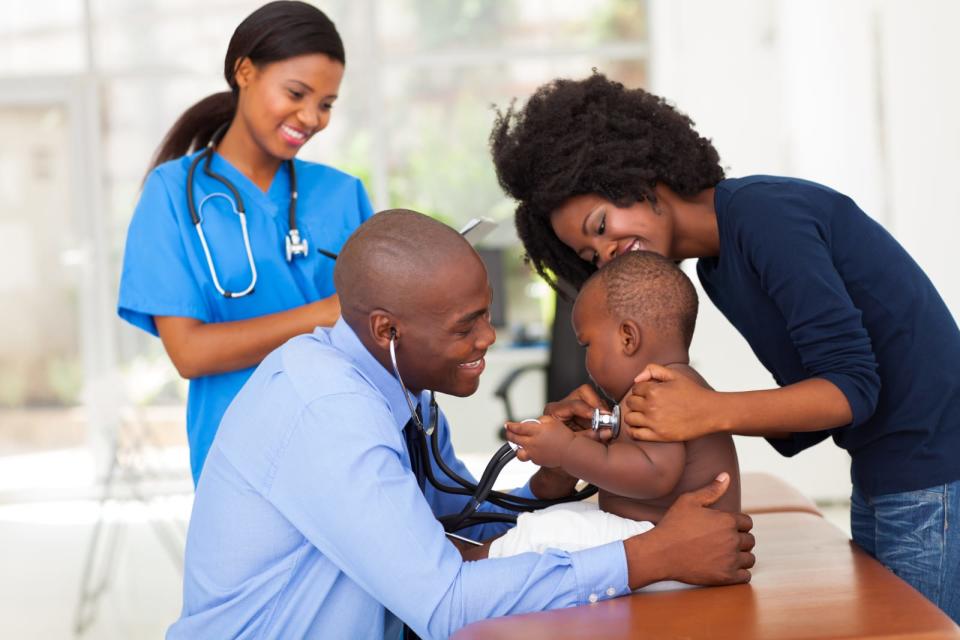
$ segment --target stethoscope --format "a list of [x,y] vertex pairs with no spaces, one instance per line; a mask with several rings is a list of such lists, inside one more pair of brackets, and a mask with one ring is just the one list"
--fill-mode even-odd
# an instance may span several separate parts
[[[220,141],[230,123],[225,123],[214,133],[204,149],[192,161],[187,174],[186,189],[188,211],[202,246],[213,283],[218,292],[226,298],[237,298],[245,296],[253,292],[257,279],[257,272],[252,253],[243,200],[239,192],[227,178],[213,171],[210,165],[215,145]],[[202,215],[203,207],[211,198],[223,198],[229,202],[234,213],[239,217],[244,245],[251,273],[251,279],[247,287],[241,291],[234,292],[225,290],[219,280],[202,226]],[[288,212],[289,230],[285,239],[285,253],[287,262],[291,262],[294,257],[308,255],[308,241],[301,237],[296,224],[296,208],[297,196],[296,177],[293,160],[287,160],[291,192]],[[202,160],[204,173],[224,185],[233,197],[221,192],[208,194],[201,200],[197,208],[194,203],[194,177],[196,169]]]
[[[489,461],[479,481],[475,484],[459,475],[446,464],[440,452],[437,426],[439,413],[434,391],[430,391],[430,423],[428,428],[418,414],[411,394],[403,382],[398,366],[395,347],[396,331],[392,328],[389,349],[393,371],[403,391],[411,416],[417,427],[417,440],[426,477],[437,490],[447,493],[472,496],[467,505],[459,512],[438,517],[448,536],[473,544],[481,543],[451,533],[479,524],[490,522],[516,523],[517,515],[511,514],[477,511],[483,502],[488,502],[515,512],[528,512],[558,504],[582,500],[598,492],[597,487],[590,485],[568,496],[553,500],[532,499],[492,490],[493,486],[502,469],[516,457],[517,446],[511,443],[503,444]],[[614,438],[620,433],[620,409],[615,407],[613,414],[600,413],[599,409],[594,411],[592,430],[610,429]],[[430,460],[431,451],[434,460],[443,472],[459,486],[442,484],[435,476]],[[524,421],[540,422],[535,419],[528,419]]]

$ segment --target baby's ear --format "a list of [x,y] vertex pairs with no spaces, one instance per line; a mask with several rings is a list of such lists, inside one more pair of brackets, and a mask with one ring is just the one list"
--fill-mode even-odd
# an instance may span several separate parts
[[631,319],[621,320],[618,330],[619,341],[624,355],[631,357],[640,349],[642,337],[642,331],[638,324]]

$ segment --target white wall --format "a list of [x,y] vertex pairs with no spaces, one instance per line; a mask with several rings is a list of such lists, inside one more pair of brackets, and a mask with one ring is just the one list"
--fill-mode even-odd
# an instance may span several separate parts
[[936,285],[956,318],[960,317],[960,280],[954,257],[960,232],[960,200],[957,196],[957,179],[960,168],[960,41],[956,33],[960,22],[960,3],[947,0],[913,0],[907,3],[888,0],[881,3],[880,24],[883,35],[883,73],[880,84],[884,110],[888,203],[891,214],[891,230],[923,267]]
[[[960,279],[950,261],[952,245],[960,235],[960,202],[952,193],[960,163],[960,85],[955,63],[960,60],[960,41],[952,31],[960,22],[960,4],[948,1],[814,0],[650,0],[651,87],[693,118],[699,131],[714,141],[729,176],[762,173],[792,175],[822,182],[852,196],[867,212],[893,232],[931,276],[956,317],[960,307]],[[774,384],[745,343],[700,291],[702,309],[692,350],[693,363],[716,388],[726,390],[769,388]],[[835,499],[849,495],[848,456],[828,441],[794,459],[783,459],[761,440],[739,438],[742,469],[774,471],[818,499]]]

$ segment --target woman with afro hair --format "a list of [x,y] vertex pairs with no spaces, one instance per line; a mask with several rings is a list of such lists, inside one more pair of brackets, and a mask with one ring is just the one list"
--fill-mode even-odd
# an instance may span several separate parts
[[[717,432],[766,437],[781,454],[791,456],[829,437],[852,456],[851,524],[854,541],[960,622],[960,528],[946,525],[960,516],[960,330],[931,281],[897,241],[848,197],[821,185],[799,179],[761,175],[726,179],[714,146],[694,129],[692,121],[659,97],[639,89],[628,89],[596,72],[585,80],[556,80],[539,88],[523,107],[500,112],[489,140],[500,185],[517,201],[516,226],[532,266],[552,285],[561,279],[579,287],[591,273],[625,251],[650,250],[677,261],[696,257],[698,277],[709,297],[746,340],[779,388],[745,392],[710,391],[659,365],[650,365],[624,400],[626,425],[633,438],[654,441],[685,441]],[[581,389],[567,397],[572,406],[596,396]]]

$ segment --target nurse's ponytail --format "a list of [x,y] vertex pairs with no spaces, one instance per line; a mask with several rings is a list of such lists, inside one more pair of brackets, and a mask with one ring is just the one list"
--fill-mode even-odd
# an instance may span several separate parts
[[232,91],[224,91],[210,95],[189,108],[181,115],[167,134],[151,163],[150,170],[164,162],[182,156],[207,144],[218,127],[232,119],[236,108],[236,97]]
[[206,145],[220,126],[231,121],[235,114],[239,90],[235,78],[236,67],[242,59],[247,58],[256,66],[304,55],[320,53],[345,65],[345,54],[342,41],[332,21],[319,9],[304,2],[287,0],[280,0],[266,4],[249,15],[236,29],[229,43],[224,63],[224,76],[231,90],[213,94],[196,103],[181,115],[166,135],[150,165],[151,170],[160,164],[196,150]]

